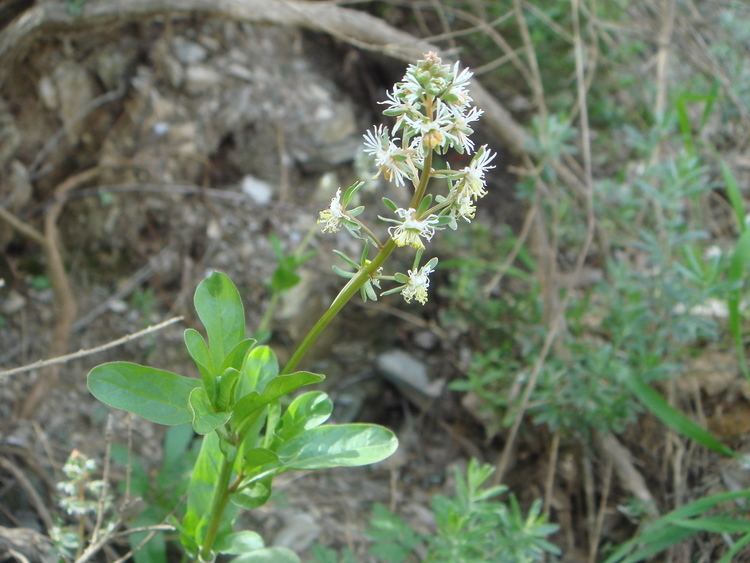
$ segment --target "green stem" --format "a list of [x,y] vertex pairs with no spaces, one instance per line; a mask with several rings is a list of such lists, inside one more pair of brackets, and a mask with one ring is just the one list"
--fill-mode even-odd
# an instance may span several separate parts
[[286,374],[294,370],[300,361],[319,336],[351,298],[355,295],[367,280],[385,261],[397,246],[393,240],[389,240],[380,250],[374,259],[366,267],[361,269],[344,287],[327,310],[314,325],[306,335],[284,367],[281,373]]
[[223,456],[221,467],[210,509],[210,513],[209,522],[206,534],[200,554],[202,559],[207,561],[210,558],[223,513],[229,499],[229,485],[232,469],[232,462],[229,461],[226,456]]
[[[380,249],[378,253],[372,261],[352,278],[347,283],[334,300],[329,308],[311,328],[285,365],[281,373],[286,374],[294,370],[304,356],[320,335],[352,297],[357,293],[362,286],[387,259],[396,247],[395,242],[390,238]],[[425,194],[431,173],[432,151],[429,151],[425,158],[422,175],[409,206],[415,210]]]

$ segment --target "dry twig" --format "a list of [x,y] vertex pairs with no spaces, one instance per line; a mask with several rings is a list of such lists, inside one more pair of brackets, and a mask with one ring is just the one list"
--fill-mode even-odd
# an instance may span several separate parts
[[150,326],[144,329],[90,349],[83,349],[73,353],[44,360],[40,360],[31,364],[14,368],[0,372],[0,379],[25,372],[68,362],[72,360],[99,353],[106,350],[116,347],[163,329],[170,325],[183,320],[183,316],[176,316],[157,324]]

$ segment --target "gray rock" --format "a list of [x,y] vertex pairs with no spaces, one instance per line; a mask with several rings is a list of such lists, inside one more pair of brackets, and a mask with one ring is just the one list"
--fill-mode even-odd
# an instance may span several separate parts
[[269,183],[251,175],[247,175],[242,180],[241,186],[242,192],[249,196],[254,202],[261,206],[266,206],[271,202],[273,194],[273,187]]
[[407,398],[422,408],[427,407],[430,402],[438,398],[442,391],[444,384],[443,380],[432,381],[428,376],[425,364],[411,355],[401,350],[392,350],[381,353],[376,359],[376,366],[380,373],[399,388]]
[[432,331],[428,330],[423,330],[414,335],[414,341],[416,345],[423,349],[427,350],[431,350],[437,346],[438,342],[438,338]]
[[25,306],[26,302],[25,298],[21,294],[14,290],[11,290],[7,295],[0,305],[0,311],[6,315],[12,315],[20,311]]
[[185,72],[185,88],[188,93],[194,95],[202,93],[215,88],[220,85],[222,77],[221,74],[208,65],[199,64],[188,67]]
[[178,36],[173,39],[172,44],[173,51],[178,60],[185,65],[193,65],[205,61],[207,56],[207,51],[202,45],[179,36]]
[[310,547],[321,533],[321,528],[313,516],[307,513],[293,512],[285,512],[284,517],[284,526],[276,535],[273,540],[273,545],[281,547],[286,547],[298,553],[303,551]]
[[57,91],[54,82],[50,76],[42,76],[37,86],[39,97],[45,107],[50,110],[54,110],[57,109],[58,105]]

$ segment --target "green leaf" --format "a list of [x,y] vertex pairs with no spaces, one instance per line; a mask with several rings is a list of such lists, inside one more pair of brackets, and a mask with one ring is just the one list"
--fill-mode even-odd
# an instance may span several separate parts
[[290,393],[304,386],[322,382],[325,378],[323,375],[306,372],[295,372],[290,374],[278,376],[271,380],[266,386],[262,393],[253,392],[239,400],[235,405],[232,414],[234,424],[238,425],[262,408],[281,397]]
[[277,376],[279,372],[279,366],[277,358],[270,347],[266,346],[258,346],[250,351],[246,356],[240,371],[241,375],[235,397],[239,399],[254,391],[259,393],[263,391],[267,382]]
[[197,330],[190,328],[185,330],[183,336],[185,344],[189,354],[199,369],[207,369],[210,373],[216,369],[212,364],[208,346],[203,337]]
[[230,499],[233,504],[247,510],[252,510],[265,504],[268,500],[272,491],[272,480],[273,476],[269,476],[253,483],[249,486],[231,495]]
[[292,551],[283,547],[271,547],[254,551],[243,555],[232,560],[232,563],[301,563],[299,557]]
[[185,330],[183,338],[189,354],[193,360],[201,376],[204,386],[211,396],[215,393],[214,386],[215,386],[214,379],[217,373],[216,367],[214,366],[210,355],[208,346],[203,337],[197,330],[191,328]]
[[192,415],[192,426],[196,433],[203,435],[208,434],[229,420],[231,412],[215,412],[213,409],[206,392],[203,388],[196,388],[191,393],[189,397],[189,404]]
[[723,177],[728,198],[734,212],[740,234],[746,230],[745,219],[746,214],[744,202],[740,188],[732,171],[723,160],[720,164],[721,172]]
[[191,425],[185,424],[186,425],[173,426],[167,430],[164,441],[164,449],[162,467],[159,473],[170,473],[180,466],[187,454],[194,435]]
[[728,456],[735,456],[733,450],[724,444],[709,431],[702,427],[668,404],[659,393],[636,377],[626,379],[626,384],[631,392],[658,418],[666,425],[679,433],[720,454]]
[[217,387],[216,408],[220,411],[230,410],[234,402],[235,392],[240,376],[239,370],[230,367],[226,369],[224,373],[217,379]]
[[240,555],[260,549],[264,547],[264,542],[262,538],[257,532],[251,531],[240,531],[229,534],[225,537],[215,546],[218,553],[233,555]]
[[390,199],[386,197],[383,197],[382,200],[385,205],[392,211],[395,212],[398,208],[398,206]]
[[91,393],[100,401],[112,407],[128,411],[158,424],[175,425],[191,422],[192,416],[188,406],[188,398],[191,392],[201,384],[199,380],[182,376],[168,371],[128,362],[112,362],[98,365],[90,371],[87,377],[87,385]]
[[398,440],[392,431],[379,425],[360,423],[320,426],[305,431],[278,447],[277,453],[284,466],[290,469],[322,469],[336,467],[352,467],[372,464],[386,459],[397,450]]
[[326,422],[332,413],[333,403],[325,392],[318,391],[311,391],[302,394],[295,398],[287,408],[281,420],[281,425],[277,432],[279,440],[285,441],[305,430],[317,427]]
[[[223,456],[220,447],[220,440],[216,432],[211,432],[204,437],[199,454],[193,469],[188,490],[188,496],[186,513],[182,523],[180,540],[187,551],[194,554],[202,541],[206,530],[210,508],[213,497],[215,485],[219,477]],[[221,538],[230,533],[232,525],[237,513],[235,506],[227,506],[221,520],[218,537]]]
[[745,356],[741,305],[743,294],[743,283],[748,265],[750,265],[750,229],[746,229],[739,238],[732,255],[727,274],[727,279],[732,285],[727,301],[729,317],[728,321],[730,333],[733,337],[741,371],[746,378],[750,380],[750,373]]
[[[620,546],[606,559],[604,563],[634,563],[648,558],[680,542],[701,531],[701,526],[692,526],[687,519],[704,514],[718,505],[731,501],[750,498],[750,488],[741,491],[721,493],[704,497],[681,507],[662,517],[646,525],[640,534]],[[712,527],[715,523],[709,518],[696,518],[692,522],[708,521],[707,525]]]
[[225,358],[220,370],[220,374],[224,372],[229,368],[233,368],[237,370],[240,370],[249,350],[256,344],[256,340],[253,338],[248,338],[239,342],[229,353]]
[[245,339],[245,319],[243,305],[237,288],[226,274],[214,272],[200,283],[195,292],[194,303],[197,313],[207,332],[209,349],[212,365],[217,367],[223,365],[225,357],[230,354],[237,344]]
[[244,461],[243,470],[247,475],[252,476],[253,472],[259,468],[270,465],[278,464],[278,456],[271,450],[264,448],[253,448],[243,452]]

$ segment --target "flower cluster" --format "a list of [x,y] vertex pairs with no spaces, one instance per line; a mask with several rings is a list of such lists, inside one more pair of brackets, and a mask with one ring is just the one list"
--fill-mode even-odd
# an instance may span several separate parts
[[[429,53],[415,64],[409,65],[401,81],[397,82],[381,104],[385,105],[384,115],[395,118],[395,123],[391,129],[383,125],[375,126],[364,134],[364,152],[372,157],[378,170],[377,175],[401,188],[410,185],[415,189],[408,205],[399,206],[386,197],[382,199],[396,217],[378,217],[391,225],[387,230],[390,240],[388,245],[382,245],[376,235],[359,220],[354,220],[345,209],[351,197],[343,200],[339,189],[329,208],[321,212],[319,222],[324,232],[337,233],[343,224],[356,236],[377,247],[386,257],[394,248],[411,247],[417,250],[417,258],[408,274],[383,275],[381,269],[372,272],[369,261],[345,259],[355,271],[336,272],[359,283],[363,297],[372,299],[382,280],[395,281],[401,285],[380,294],[401,293],[406,302],[416,301],[426,304],[429,278],[437,263],[436,259],[419,268],[419,260],[427,242],[431,240],[436,231],[446,228],[456,229],[459,221],[472,222],[476,213],[476,201],[487,194],[486,177],[496,156],[485,144],[475,151],[473,126],[484,112],[473,105],[469,88],[473,73],[457,63],[447,66],[435,53]],[[473,156],[466,167],[458,169],[436,169],[432,166],[433,154],[444,155],[450,150]],[[428,194],[429,179],[445,180],[448,192]]]
[[59,502],[61,508],[68,514],[72,516],[82,516],[88,513],[96,512],[98,505],[98,500],[105,483],[101,480],[95,480],[91,478],[96,470],[97,465],[95,460],[88,458],[77,450],[73,450],[62,469],[68,480],[57,483],[57,488],[63,495]]
[[[95,514],[100,507],[106,512],[111,508],[113,498],[106,492],[104,480],[92,478],[97,469],[96,461],[86,456],[77,450],[73,450],[62,469],[67,479],[56,484],[57,489],[62,494],[58,504],[67,515],[77,519],[90,514]],[[57,551],[65,560],[72,559],[83,543],[83,538],[80,533],[80,526],[67,526],[61,521],[49,529],[50,537]],[[109,517],[103,524],[100,533],[109,533],[117,524]]]

